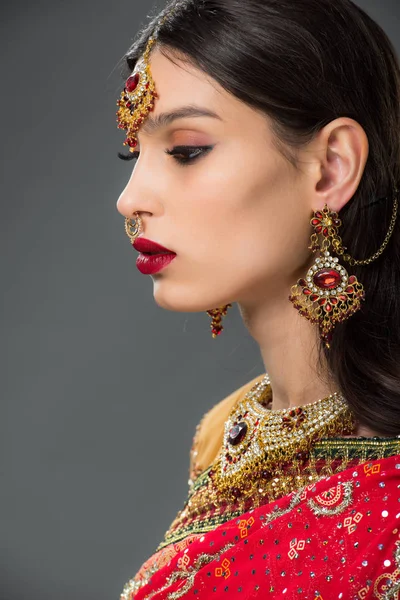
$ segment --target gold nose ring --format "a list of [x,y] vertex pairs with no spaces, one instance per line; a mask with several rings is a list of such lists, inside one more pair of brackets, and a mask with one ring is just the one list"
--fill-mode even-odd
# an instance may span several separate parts
[[139,213],[135,212],[134,215],[135,219],[127,218],[125,220],[125,230],[127,235],[132,243],[134,242],[143,230],[143,223]]

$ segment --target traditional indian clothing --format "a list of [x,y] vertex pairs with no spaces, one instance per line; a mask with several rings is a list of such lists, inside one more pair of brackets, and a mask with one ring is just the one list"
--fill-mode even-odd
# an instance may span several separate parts
[[[400,437],[392,438],[383,437],[363,438],[336,436],[316,440],[307,452],[300,452],[289,462],[284,462],[264,470],[247,470],[241,484],[236,474],[246,466],[243,457],[246,453],[244,423],[251,423],[252,414],[241,401],[260,385],[261,378],[257,378],[232,394],[208,413],[197,429],[192,449],[188,499],[169,529],[155,554],[125,586],[120,600],[232,599],[277,598],[313,600],[400,599]],[[292,431],[300,430],[305,418],[301,410],[293,409],[282,423]],[[239,487],[221,486],[217,470],[235,472]],[[263,447],[257,465],[268,459],[268,449]],[[257,410],[268,412],[262,398],[258,398]],[[229,450],[229,442],[239,448],[237,456]],[[224,468],[224,456],[228,458]]]

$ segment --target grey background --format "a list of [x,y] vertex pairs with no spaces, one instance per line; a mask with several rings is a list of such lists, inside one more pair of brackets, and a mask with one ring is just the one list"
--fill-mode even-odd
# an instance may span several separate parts
[[[0,433],[1,447],[0,600],[65,600],[76,599],[117,600],[123,586],[155,548],[186,497],[189,451],[195,427],[204,412],[226,395],[264,370],[257,347],[246,331],[235,308],[230,311],[222,338],[211,340],[208,315],[164,312],[152,300],[152,281],[136,271],[134,253],[124,232],[122,219],[114,206],[132,168],[115,157],[124,139],[115,124],[116,101],[123,83],[116,66],[154,2],[131,0],[50,0],[10,2],[0,1],[1,248],[1,400]],[[358,3],[381,23],[398,48],[400,9],[398,0],[365,0]]]

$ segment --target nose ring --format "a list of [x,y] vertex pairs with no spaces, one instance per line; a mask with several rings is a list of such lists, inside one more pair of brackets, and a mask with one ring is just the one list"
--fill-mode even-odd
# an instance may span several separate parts
[[132,222],[132,219],[128,218],[125,219],[125,231],[132,244],[136,240],[139,235],[143,230],[143,223],[139,213],[135,212],[134,215],[135,218]]

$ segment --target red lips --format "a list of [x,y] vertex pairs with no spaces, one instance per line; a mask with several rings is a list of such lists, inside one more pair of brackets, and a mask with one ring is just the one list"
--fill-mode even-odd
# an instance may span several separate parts
[[142,237],[138,237],[132,244],[135,249],[139,252],[146,254],[176,254],[168,249],[156,243],[146,239]]
[[135,249],[140,252],[136,262],[137,267],[142,274],[150,275],[157,273],[166,267],[169,263],[173,261],[177,254],[156,243],[139,236],[132,244]]

